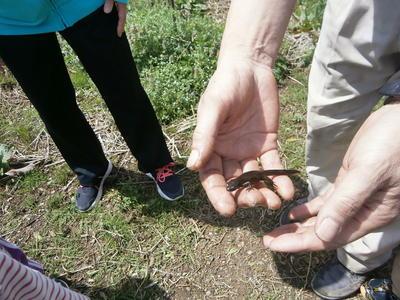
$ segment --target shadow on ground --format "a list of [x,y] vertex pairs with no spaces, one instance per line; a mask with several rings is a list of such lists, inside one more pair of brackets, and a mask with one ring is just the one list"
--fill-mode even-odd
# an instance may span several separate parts
[[[183,182],[187,188],[185,198],[177,202],[159,201],[154,190],[154,185],[152,182],[142,183],[148,180],[140,173],[124,169],[119,169],[115,175],[116,179],[113,185],[122,195],[136,200],[140,203],[145,205],[142,211],[143,214],[155,216],[162,213],[174,211],[189,217],[214,226],[236,228],[236,227],[245,228],[249,230],[253,233],[260,236],[264,233],[271,230],[277,226],[279,222],[279,217],[282,211],[289,203],[287,203],[278,211],[274,212],[263,208],[245,209],[239,210],[235,216],[231,218],[225,218],[218,215],[209,203],[205,194],[199,182],[196,174],[187,170],[183,171],[180,175]],[[321,252],[322,253],[290,254],[271,253],[277,274],[285,283],[297,288],[309,290],[309,285],[310,281],[319,268],[333,256],[332,252],[327,253]],[[296,188],[296,193],[295,198],[304,197],[307,193],[307,184],[302,178],[298,177],[292,178]]]
[[[277,226],[279,222],[279,217],[282,211],[289,203],[284,204],[280,210],[274,212],[263,208],[245,209],[240,209],[234,217],[230,218],[225,218],[218,215],[207,200],[205,193],[200,184],[196,173],[185,170],[179,174],[186,188],[186,194],[184,198],[176,202],[160,201],[154,189],[154,183],[148,180],[143,174],[125,169],[119,169],[115,175],[115,179],[113,186],[124,196],[133,199],[143,205],[142,213],[151,216],[156,216],[162,213],[171,212],[177,212],[185,216],[216,227],[244,228],[249,230],[253,233],[260,236],[264,233],[271,230]],[[334,251],[329,252],[308,253],[300,254],[291,254],[271,253],[277,274],[285,283],[298,289],[307,290],[311,290],[310,283],[313,277],[318,270],[335,255]],[[296,188],[296,192],[295,199],[306,196],[307,192],[307,184],[302,178],[298,177],[292,178]],[[370,276],[389,276],[388,267],[382,267]]]
[[[171,212],[177,212],[186,216],[214,226],[235,228],[237,227],[246,228],[254,233],[261,234],[274,228],[278,222],[279,217],[281,210],[277,211],[271,211],[264,208],[244,209],[239,209],[234,217],[228,218],[222,217],[216,212],[208,201],[205,193],[198,179],[198,175],[180,166],[183,171],[179,173],[182,181],[185,187],[185,197],[175,202],[165,201],[161,201],[155,190],[154,183],[141,173],[121,168],[114,173],[109,187],[115,188],[123,197],[130,199],[132,207],[138,204],[142,206],[142,213],[145,215],[155,217],[160,214]],[[294,182],[297,190],[296,198],[304,194],[306,183],[299,177],[294,177]]]
[[75,285],[71,282],[67,282],[71,287],[71,288],[84,294],[88,296],[93,300],[115,300],[158,299],[171,299],[171,295],[170,295],[161,287],[157,283],[153,281],[149,278],[127,278],[121,282],[114,286],[106,287],[91,287],[83,284],[79,284]]

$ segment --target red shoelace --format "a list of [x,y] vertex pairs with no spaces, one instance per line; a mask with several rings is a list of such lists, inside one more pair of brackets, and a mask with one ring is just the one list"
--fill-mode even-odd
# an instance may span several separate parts
[[156,180],[159,182],[164,182],[166,178],[174,174],[173,170],[170,168],[176,165],[175,164],[174,162],[171,162],[166,165],[160,168],[156,169]]

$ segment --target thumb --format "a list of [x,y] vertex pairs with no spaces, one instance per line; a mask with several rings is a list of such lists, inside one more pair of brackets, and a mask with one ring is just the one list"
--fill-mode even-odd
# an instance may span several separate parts
[[107,14],[111,12],[113,8],[114,4],[114,0],[106,0],[103,8],[104,12]]
[[215,141],[219,133],[220,127],[224,120],[226,115],[226,110],[218,99],[214,100],[202,98],[205,100],[200,102],[197,119],[197,124],[193,134],[192,145],[192,149],[187,164],[188,169],[198,170],[206,164],[214,150]]
[[318,214],[317,221],[315,225],[315,233],[323,242],[335,242],[335,239],[339,237],[346,223],[356,216],[362,207],[376,189],[377,185],[377,180],[371,176],[365,176],[366,172],[365,170],[361,168],[350,170],[345,170],[342,168],[336,180],[332,191],[323,197],[324,204]]

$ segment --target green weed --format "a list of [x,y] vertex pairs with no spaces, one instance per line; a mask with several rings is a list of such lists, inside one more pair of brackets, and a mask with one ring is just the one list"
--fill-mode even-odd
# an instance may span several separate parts
[[297,19],[297,24],[296,28],[300,31],[304,31],[319,30],[321,25],[324,9],[326,4],[326,0],[320,0],[316,1],[312,0],[298,0],[297,7],[295,11],[295,15]]
[[4,175],[4,173],[8,167],[9,160],[11,156],[11,151],[8,146],[4,145],[5,144],[0,144],[0,176]]

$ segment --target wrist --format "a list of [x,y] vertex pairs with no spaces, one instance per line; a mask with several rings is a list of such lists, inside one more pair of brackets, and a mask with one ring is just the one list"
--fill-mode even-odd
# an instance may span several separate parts
[[226,63],[232,64],[233,63],[241,63],[239,62],[249,63],[254,65],[272,70],[273,66],[275,62],[275,58],[267,52],[264,48],[255,46],[256,47],[250,47],[243,45],[238,45],[234,47],[222,47],[218,59],[218,66],[223,65]]

